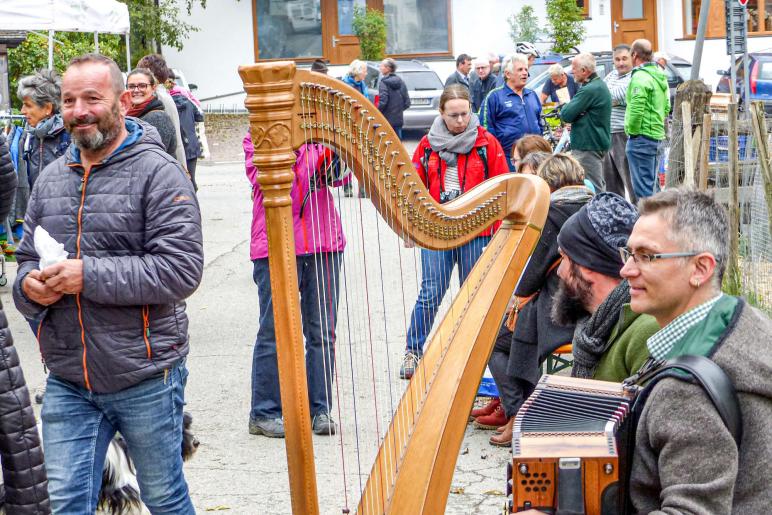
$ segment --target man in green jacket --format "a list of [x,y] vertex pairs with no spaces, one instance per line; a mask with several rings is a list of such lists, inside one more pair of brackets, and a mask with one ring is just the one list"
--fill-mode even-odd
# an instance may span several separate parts
[[639,199],[654,195],[657,163],[657,151],[660,143],[665,137],[665,119],[670,110],[669,88],[666,75],[658,65],[652,61],[652,48],[649,40],[639,39],[632,44],[631,55],[634,67],[626,96],[625,131],[629,137],[626,150],[635,196]]
[[572,71],[575,82],[583,84],[570,102],[563,106],[560,119],[571,124],[571,153],[578,160],[585,170],[585,177],[592,182],[597,193],[605,190],[605,182],[603,174],[603,162],[606,154],[611,146],[611,96],[607,86],[595,71],[596,65],[594,56],[589,53],[580,53],[572,60]]
[[552,319],[560,325],[577,324],[572,341],[574,361],[572,376],[619,382],[634,374],[648,358],[647,339],[660,328],[654,317],[631,312],[629,285],[619,275],[623,265],[618,248],[625,245],[638,215],[634,206],[615,193],[602,192],[566,221],[557,237],[563,259],[557,271],[561,282],[553,303]]

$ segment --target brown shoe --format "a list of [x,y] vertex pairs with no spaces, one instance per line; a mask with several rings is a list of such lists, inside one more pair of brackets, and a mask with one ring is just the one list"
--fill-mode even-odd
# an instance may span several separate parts
[[490,444],[495,446],[506,447],[510,447],[512,442],[514,417],[511,417],[508,423],[503,427],[503,431],[499,434],[493,435],[489,440]]
[[500,403],[490,415],[478,417],[475,420],[474,425],[479,428],[484,429],[490,429],[492,430],[506,424],[508,420],[504,412],[503,408]]
[[489,415],[494,412],[496,408],[500,405],[500,398],[494,397],[484,406],[480,408],[473,409],[470,414],[470,419],[473,420],[479,417]]

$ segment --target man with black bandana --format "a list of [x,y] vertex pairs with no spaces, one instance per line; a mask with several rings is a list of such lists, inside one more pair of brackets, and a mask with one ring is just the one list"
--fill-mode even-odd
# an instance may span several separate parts
[[629,285],[618,275],[623,265],[617,248],[625,246],[638,215],[634,206],[618,195],[611,193],[600,193],[579,211],[566,221],[557,237],[563,259],[558,269],[561,282],[553,303],[552,317],[555,322],[566,325],[576,324],[573,340],[574,365],[572,371],[572,376],[620,382],[637,371],[649,356],[645,341],[660,328],[653,317],[632,312],[629,305],[630,300]]

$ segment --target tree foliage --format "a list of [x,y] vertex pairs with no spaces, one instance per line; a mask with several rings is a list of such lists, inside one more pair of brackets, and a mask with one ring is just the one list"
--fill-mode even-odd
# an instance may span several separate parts
[[544,30],[539,25],[539,21],[532,6],[526,5],[516,14],[512,14],[507,20],[510,28],[509,33],[510,37],[515,44],[519,42],[527,41],[532,43],[538,40]]
[[[199,29],[179,20],[180,7],[184,8],[189,15],[195,4],[206,8],[206,0],[181,0],[179,7],[175,0],[118,0],[128,5],[130,20],[131,68],[142,56],[152,53],[159,53],[162,45],[180,50],[189,33]],[[14,107],[18,108],[21,102],[14,96],[18,79],[48,66],[48,46],[47,33],[29,33],[27,40],[14,49],[9,50],[9,70],[12,102]],[[54,68],[62,72],[73,57],[94,51],[94,33],[78,33],[56,32],[54,48]],[[127,67],[126,60],[125,39],[122,35],[99,34],[100,53],[114,59],[124,71]]]
[[352,27],[354,33],[359,39],[361,59],[373,61],[384,59],[387,33],[385,17],[383,12],[371,8],[364,9],[360,6],[355,6]]
[[547,0],[546,6],[547,14],[547,28],[550,38],[554,40],[553,51],[559,53],[565,53],[570,52],[572,48],[580,44],[584,39],[586,30],[583,23],[583,12],[578,6],[576,0]]

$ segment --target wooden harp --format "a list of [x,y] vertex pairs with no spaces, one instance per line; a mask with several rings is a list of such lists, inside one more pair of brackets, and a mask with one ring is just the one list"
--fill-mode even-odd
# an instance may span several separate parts
[[367,99],[337,79],[297,68],[293,62],[270,62],[239,67],[244,86],[259,184],[263,192],[268,234],[270,272],[289,476],[293,513],[319,513],[300,317],[290,192],[293,178],[294,150],[308,141],[322,142],[344,156],[360,184],[364,184],[377,211],[394,231],[428,249],[441,250],[461,247],[498,219],[503,222],[453,302],[450,311],[434,332],[445,336],[428,341],[421,365],[423,373],[414,375],[401,398],[360,496],[358,513],[443,513],[468,417],[508,301],[538,239],[549,208],[549,188],[536,176],[507,174],[494,177],[449,203],[440,205],[431,198],[411,163],[411,158],[384,117]]

